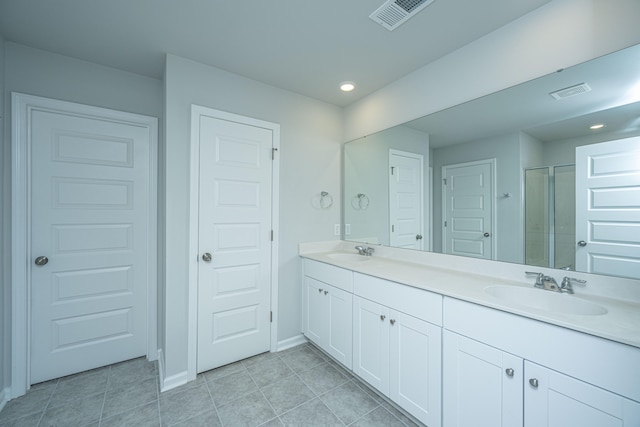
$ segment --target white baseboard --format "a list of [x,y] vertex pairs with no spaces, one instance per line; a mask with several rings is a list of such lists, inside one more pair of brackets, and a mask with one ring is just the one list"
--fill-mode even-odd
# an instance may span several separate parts
[[167,391],[185,384],[188,382],[188,375],[187,371],[181,372],[177,374],[167,377],[165,376],[164,357],[163,353],[160,348],[158,351],[159,374],[160,386],[160,391],[163,392]]
[[[167,377],[165,375],[165,364],[163,352],[160,348],[158,351],[158,362],[160,386],[161,393],[167,391],[188,383],[188,372],[186,371]],[[281,351],[306,343],[307,341],[303,334],[300,334],[295,336],[278,342],[277,347],[277,351]]]
[[10,393],[10,389],[8,387],[0,391],[0,412],[4,408],[6,404],[9,400]]
[[300,334],[295,336],[278,342],[277,347],[278,352],[306,343],[307,341],[306,337],[302,334]]

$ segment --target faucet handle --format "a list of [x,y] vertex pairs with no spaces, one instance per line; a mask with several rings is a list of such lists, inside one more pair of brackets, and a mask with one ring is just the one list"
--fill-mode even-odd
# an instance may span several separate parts
[[533,275],[537,276],[536,279],[535,286],[538,287],[542,287],[544,286],[543,281],[545,276],[543,273],[539,272],[530,272],[528,271],[524,273],[527,275]]
[[572,285],[574,283],[584,285],[588,282],[585,280],[565,276],[562,281],[560,287],[560,291],[562,292],[566,292],[572,294],[573,294],[573,290]]

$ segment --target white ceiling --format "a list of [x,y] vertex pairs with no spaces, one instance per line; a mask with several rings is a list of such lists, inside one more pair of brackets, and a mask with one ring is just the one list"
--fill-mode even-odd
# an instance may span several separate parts
[[[545,4],[550,0],[437,0],[391,33],[367,17],[382,4],[384,0],[250,0],[246,1],[186,0],[0,0],[0,32],[6,40],[156,78],[162,78],[165,53],[177,55],[340,106],[345,106]],[[339,92],[338,84],[346,79],[357,82],[357,90],[349,94]]]

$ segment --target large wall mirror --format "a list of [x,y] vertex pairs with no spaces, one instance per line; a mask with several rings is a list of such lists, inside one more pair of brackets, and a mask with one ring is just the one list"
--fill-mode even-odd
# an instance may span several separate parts
[[344,148],[344,186],[343,239],[347,240],[549,267],[640,279],[640,49],[638,45],[584,63],[347,143]]

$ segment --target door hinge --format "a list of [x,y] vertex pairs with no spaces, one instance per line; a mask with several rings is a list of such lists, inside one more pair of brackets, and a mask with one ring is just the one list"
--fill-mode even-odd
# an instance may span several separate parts
[[393,224],[391,227],[391,231],[394,232],[395,232],[395,227]]
[[391,175],[394,175],[394,171],[395,167],[393,166],[391,166]]
[[447,221],[444,221],[444,227],[447,227]]
[[271,241],[274,241],[274,233],[273,228],[270,233],[270,237]]
[[443,178],[443,185],[447,185],[447,179],[445,178]]
[[275,154],[277,150],[278,152],[278,148],[272,148],[272,160],[275,160]]
[[273,320],[273,313],[274,312],[270,311],[270,321],[272,324]]

